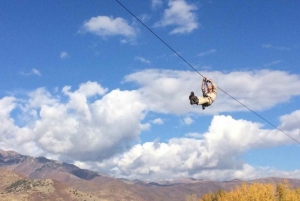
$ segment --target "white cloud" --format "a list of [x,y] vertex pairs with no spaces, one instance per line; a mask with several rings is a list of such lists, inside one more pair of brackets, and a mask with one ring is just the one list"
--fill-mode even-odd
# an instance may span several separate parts
[[151,19],[151,15],[145,14],[143,14],[137,17],[143,22],[149,21]]
[[195,5],[189,4],[184,0],[169,0],[168,4],[169,8],[164,11],[164,15],[162,19],[153,26],[158,27],[173,26],[177,27],[173,29],[170,33],[173,34],[180,34],[189,33],[198,28],[197,17],[195,13],[193,12],[198,9]]
[[11,119],[10,113],[17,107],[17,102],[16,98],[12,97],[5,97],[1,99],[0,100],[0,145],[2,149],[12,149],[19,150],[19,148],[24,145],[24,140],[30,139],[31,135],[30,136],[30,131],[29,129],[25,127],[23,128],[19,128],[19,127],[15,125],[15,121],[12,117]]
[[190,138],[202,138],[203,136],[203,134],[195,132],[191,132],[187,133],[183,136]]
[[70,55],[65,51],[64,51],[60,53],[60,58],[63,59],[68,57]]
[[[134,91],[126,91],[114,90],[105,96],[107,89],[94,82],[88,82],[80,85],[79,89],[71,92],[71,87],[64,87],[60,96],[55,96],[42,88],[30,93],[28,100],[18,100],[14,98],[4,97],[0,103],[0,107],[7,108],[2,110],[3,116],[5,120],[1,121],[1,128],[0,132],[3,138],[1,146],[3,148],[9,147],[18,150],[22,150],[24,154],[34,155],[37,153],[43,153],[51,155],[55,155],[76,160],[101,160],[130,147],[132,141],[137,140],[142,129],[146,129],[147,126],[140,123],[144,117],[144,112],[145,107],[139,100],[141,95]],[[16,105],[23,109],[19,113],[26,124],[22,127],[15,125],[14,120],[10,117],[10,113],[13,109],[17,110]],[[66,102],[63,95],[67,95],[67,100]],[[19,143],[15,143],[16,138]],[[28,146],[25,151],[24,146]],[[103,95],[102,99],[98,98]]]
[[262,44],[262,48],[271,48],[273,46],[270,44]]
[[[76,161],[80,166],[91,167],[104,173],[122,177],[146,179],[160,179],[173,177],[188,177],[218,179],[235,178],[250,178],[274,173],[283,174],[272,169],[263,169],[252,167],[240,160],[240,156],[250,149],[271,147],[290,144],[295,142],[277,130],[263,129],[263,125],[253,122],[220,115],[214,116],[207,131],[203,133],[191,132],[180,138],[173,138],[163,142],[156,141],[137,144],[142,131],[150,128],[152,124],[159,124],[164,122],[159,117],[145,124],[141,123],[148,113],[165,114],[192,115],[244,110],[244,108],[220,92],[215,103],[204,111],[198,106],[193,107],[189,104],[188,97],[190,91],[195,89],[195,94],[200,93],[201,82],[202,78],[194,72],[188,71],[181,71],[149,69],[131,74],[125,77],[125,81],[138,83],[138,88],[132,91],[116,89],[110,91],[96,82],[88,82],[80,84],[78,88],[74,90],[70,86],[66,86],[52,94],[44,88],[39,88],[27,94],[29,98],[5,97],[0,100],[0,148],[17,150],[23,154],[51,156],[53,158],[61,158]],[[252,109],[265,109],[287,101],[292,97],[300,94],[299,88],[300,82],[299,76],[280,71],[262,70],[258,71],[224,73],[216,71],[200,73],[212,79],[223,89],[231,95],[244,103]],[[279,127],[296,139],[300,139],[299,124],[299,110],[280,118],[281,123]],[[191,124],[194,120],[188,117],[183,120],[187,124]],[[194,87],[198,81],[199,89]],[[289,79],[289,85],[285,84]],[[296,172],[290,172],[291,176]]]
[[[247,110],[246,108],[220,90],[218,90],[218,95],[216,101],[207,109],[203,111],[201,107],[189,104],[188,96],[192,90],[196,95],[201,96],[201,87],[202,77],[197,73],[190,71],[181,71],[165,70],[149,69],[144,71],[136,72],[125,77],[125,81],[130,82],[134,82],[140,85],[140,88],[138,89],[145,99],[146,104],[150,110],[162,113],[185,114],[189,111],[202,114],[214,114],[223,112]],[[223,73],[218,71],[205,72],[201,71],[200,73],[205,76],[212,79],[220,88],[245,105],[253,110],[264,110],[272,107],[278,104],[287,102],[294,96],[300,95],[300,76],[282,71],[260,70],[258,71],[251,71]],[[289,84],[286,84],[286,80],[289,80]]]
[[33,68],[34,69],[30,69],[32,70],[28,72],[21,71],[20,73],[25,76],[36,75],[41,76],[41,74],[37,69]]
[[52,96],[46,89],[47,88],[39,88],[32,92],[29,92],[28,97],[29,95],[28,106],[28,107],[33,108],[37,108],[41,106],[42,105],[52,105],[58,102],[58,100],[53,97]]
[[154,9],[161,6],[163,3],[163,1],[161,0],[152,0],[152,8],[154,8]]
[[265,67],[269,67],[275,65],[276,65],[283,62],[283,60],[277,60],[264,64]]
[[92,17],[91,19],[84,23],[83,27],[83,31],[89,32],[103,37],[121,35],[127,37],[134,37],[136,34],[136,30],[131,26],[122,18],[118,17],[116,18],[105,16],[99,16],[95,17]]
[[189,117],[186,117],[183,119],[183,123],[186,125],[190,125],[195,121],[193,119]]
[[150,64],[150,61],[142,57],[137,56],[135,59],[136,59],[143,63]]
[[62,92],[70,98],[67,106],[70,108],[75,108],[77,113],[81,113],[81,116],[83,116],[89,120],[91,120],[92,116],[89,106],[88,98],[91,97],[98,95],[104,95],[106,92],[108,90],[103,88],[95,82],[89,82],[80,85],[79,89],[74,92],[70,92],[71,87],[67,86],[62,89]]
[[[229,116],[215,116],[212,121],[208,131],[202,135],[202,139],[174,138],[165,143],[155,142],[147,142],[143,144],[138,144],[133,147],[129,151],[100,163],[94,164],[102,171],[122,177],[126,177],[132,179],[149,179],[154,180],[173,179],[183,177],[189,177],[219,180],[226,180],[235,178],[246,179],[251,179],[268,175],[272,176],[276,170],[265,168],[255,168],[243,162],[240,157],[244,153],[248,150],[256,148],[263,148],[289,144],[293,142],[277,130],[273,130],[261,129],[262,125],[244,120],[236,120]],[[282,175],[287,173],[281,171],[277,171],[276,175]],[[295,175],[291,171],[290,176]],[[296,136],[300,138],[300,133]]]
[[33,68],[32,71],[33,74],[38,75],[40,76],[41,74],[37,69]]
[[164,124],[164,122],[161,118],[157,118],[152,121],[154,125],[155,124],[160,124],[158,125]]
[[[299,125],[300,119],[300,110],[297,110],[291,113],[292,114],[285,115],[280,118],[281,124],[282,122],[281,129],[290,131],[294,130],[299,133],[300,133],[300,129]],[[300,139],[299,140],[300,142]]]
[[293,48],[288,47],[278,46],[274,46],[271,44],[264,44],[263,43],[262,48],[271,49],[273,49],[283,51],[288,51],[292,49]]
[[214,49],[210,49],[212,50],[207,50],[209,51],[199,53],[197,56],[201,57],[215,53],[217,51]]

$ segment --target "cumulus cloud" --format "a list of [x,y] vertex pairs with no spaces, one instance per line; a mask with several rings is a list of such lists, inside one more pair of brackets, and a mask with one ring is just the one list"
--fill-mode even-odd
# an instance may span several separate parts
[[[262,124],[217,114],[221,112],[240,111],[245,109],[219,90],[216,102],[208,109],[204,111],[198,106],[190,106],[188,96],[192,89],[199,95],[202,78],[196,72],[149,69],[130,74],[124,78],[125,82],[134,82],[138,89],[128,90],[114,89],[110,91],[96,82],[89,81],[81,84],[74,89],[70,86],[66,86],[51,93],[45,88],[39,88],[29,93],[27,97],[3,97],[0,101],[0,149],[12,149],[28,155],[36,156],[41,155],[73,161],[83,167],[90,167],[101,172],[121,177],[147,179],[169,179],[173,177],[188,177],[218,179],[235,178],[248,178],[275,173],[282,174],[272,169],[265,169],[253,167],[243,162],[240,157],[247,151],[254,148],[265,148],[291,144],[295,142],[276,129],[264,129]],[[287,101],[294,96],[300,95],[299,87],[300,83],[300,76],[281,71],[261,70],[257,71],[224,73],[217,71],[200,73],[212,79],[224,90],[252,109],[263,110]],[[152,124],[161,124],[165,122],[158,115],[165,114],[178,115],[180,120],[185,115],[184,122],[188,125],[194,123],[191,114],[196,116],[210,113],[214,115],[206,132],[193,131],[182,137],[167,139],[163,142],[156,141],[152,142],[138,143],[142,131],[149,129]],[[300,139],[299,123],[300,111],[295,111],[281,117],[279,127],[290,134],[294,139]],[[141,123],[149,113],[155,113],[157,118],[145,124]],[[195,89],[196,82],[200,83],[199,88]],[[296,175],[296,172],[290,172],[289,175]],[[289,79],[289,85],[285,84]]]
[[164,12],[163,18],[153,26],[158,27],[173,26],[177,27],[173,29],[170,33],[173,34],[182,34],[189,33],[198,28],[197,15],[193,12],[198,9],[197,8],[196,6],[192,4],[188,4],[185,0],[169,0],[168,4],[169,8],[167,8]]
[[15,121],[12,117],[11,119],[10,113],[17,107],[17,102],[16,98],[12,97],[5,97],[1,99],[0,100],[0,134],[1,132],[0,139],[0,144],[2,149],[13,149],[18,150],[18,147],[24,145],[24,140],[22,139],[30,139],[30,130],[25,127],[21,128],[15,125]]
[[[2,110],[2,115],[4,119],[1,123],[2,148],[12,147],[16,150],[23,150],[26,145],[28,149],[24,153],[34,155],[37,153],[48,153],[53,155],[57,155],[75,160],[99,160],[109,157],[130,147],[132,141],[137,140],[141,131],[144,127],[140,122],[144,117],[144,112],[145,106],[139,101],[140,95],[135,91],[121,91],[117,89],[105,94],[108,90],[97,83],[93,82],[88,82],[80,85],[77,90],[71,92],[71,87],[67,86],[62,89],[62,93],[58,96],[54,95],[42,88],[30,93],[27,101],[23,99],[19,100],[13,97],[6,97],[0,100],[0,108],[7,108]],[[21,108],[20,115],[26,124],[17,125],[13,118],[9,117],[12,110],[16,109]],[[16,144],[14,139],[18,139]]]
[[183,136],[190,138],[202,138],[203,136],[203,134],[196,132],[191,132],[187,133]]
[[[202,77],[197,73],[190,71],[180,71],[166,70],[149,69],[131,74],[125,77],[125,81],[130,82],[134,82],[140,85],[139,91],[144,97],[149,110],[164,113],[185,114],[188,112],[194,112],[204,114],[214,114],[223,112],[247,110],[241,103],[247,106],[253,110],[264,110],[281,103],[285,103],[294,96],[300,95],[300,77],[295,74],[290,74],[284,71],[258,70],[260,71],[247,71],[223,73],[218,71],[209,71],[211,72],[201,71],[200,73],[205,76],[212,79],[222,91],[218,89],[218,95],[216,100],[209,109],[203,111],[201,107],[194,105],[189,105],[188,97],[191,91],[194,91],[196,95],[201,96],[201,87]],[[224,91],[240,102],[239,103],[224,93]],[[289,85],[286,84],[286,80],[289,80]]]
[[[137,178],[146,180],[150,177],[152,180],[171,179],[185,177],[201,178],[219,180],[225,180],[234,178],[249,179],[265,176],[265,174],[273,175],[274,170],[270,169],[255,168],[245,163],[241,159],[241,155],[250,149],[276,146],[289,144],[293,142],[277,130],[262,129],[262,125],[256,123],[243,120],[236,120],[229,116],[215,116],[212,120],[211,124],[207,132],[203,133],[201,139],[187,138],[173,138],[166,142],[147,142],[143,144],[137,144],[128,151],[117,157],[110,158],[110,159],[94,165],[102,171],[107,171],[112,174],[133,179]],[[278,175],[283,175],[284,172],[277,171]],[[300,137],[299,133],[294,137]]]
[[281,129],[290,131],[294,130],[299,133],[300,131],[299,125],[300,119],[300,110],[297,110],[291,113],[292,114],[285,115],[280,118],[281,124],[282,122]]
[[3,118],[8,118],[10,116],[10,112],[14,109],[16,105],[15,100],[17,100],[13,97],[5,97],[0,100],[0,117]]
[[28,104],[27,106],[30,108],[37,108],[41,106],[42,105],[53,105],[59,101],[49,93],[46,89],[47,88],[39,88],[34,91],[30,92],[29,91],[28,97],[29,95]]
[[130,25],[129,25],[127,21],[122,18],[118,17],[116,18],[105,16],[96,16],[98,17],[93,17],[89,20],[84,23],[83,28],[82,28],[84,32],[89,32],[103,37],[110,36],[114,36],[119,35],[127,37],[134,37],[136,34],[136,30]]

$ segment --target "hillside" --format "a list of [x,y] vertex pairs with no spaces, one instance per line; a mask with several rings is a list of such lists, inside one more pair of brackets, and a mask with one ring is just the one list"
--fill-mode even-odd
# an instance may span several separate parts
[[[148,183],[137,180],[132,181],[128,180],[115,178],[97,173],[93,171],[82,169],[74,165],[60,162],[41,157],[36,158],[22,155],[12,151],[6,151],[0,150],[0,177],[1,181],[0,188],[1,193],[0,200],[43,200],[47,198],[49,200],[80,200],[127,201],[131,200],[140,201],[179,201],[184,200],[188,195],[195,194],[199,197],[208,192],[214,192],[221,189],[230,190],[244,182],[251,183],[255,182],[266,183],[278,183],[283,181],[283,178],[266,178],[248,181],[236,180],[220,182],[215,181],[199,180],[191,178],[187,178],[171,182],[162,182],[158,183],[152,182]],[[300,187],[300,180],[288,179],[288,182],[295,187]]]

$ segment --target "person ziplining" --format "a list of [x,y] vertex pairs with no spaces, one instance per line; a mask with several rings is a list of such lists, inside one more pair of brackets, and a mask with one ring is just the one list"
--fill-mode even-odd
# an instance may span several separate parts
[[[225,91],[219,87],[216,86],[212,81],[213,80],[208,80],[204,77],[203,79],[202,86],[203,97],[199,97],[195,96],[193,90],[191,93],[189,97],[191,105],[195,104],[200,105],[202,105],[202,108],[205,109],[205,107],[209,106],[213,103],[216,98],[217,94],[217,88],[224,93],[246,108],[254,114],[284,134],[292,139],[300,145],[300,141],[299,141],[286,133],[282,130],[260,115],[238,100]],[[126,7],[121,3],[119,2],[121,1],[116,0],[117,3],[121,6],[137,20],[155,36],[163,43],[180,58],[188,65],[199,74],[203,77],[203,75],[179,54],[169,45],[153,31]],[[208,81],[212,85],[210,86],[206,85]],[[207,92],[205,91],[205,87],[209,88],[208,89]]]
[[[200,97],[195,96],[194,92],[192,91],[189,97],[190,103],[191,105],[195,104],[199,105],[203,105],[202,106],[203,111],[204,109],[212,104],[216,98],[217,94],[217,88],[216,84],[210,79],[209,81],[205,76],[202,81],[202,91],[203,95],[204,96]],[[210,83],[210,85],[207,84]]]

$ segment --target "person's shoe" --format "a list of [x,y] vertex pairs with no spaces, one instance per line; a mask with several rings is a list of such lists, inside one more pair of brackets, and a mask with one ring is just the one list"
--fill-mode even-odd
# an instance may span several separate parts
[[190,104],[192,105],[193,104],[192,99],[194,96],[194,92],[192,91],[189,96]]
[[198,96],[194,96],[190,99],[193,101],[190,101],[194,104],[197,104],[198,106],[199,100],[197,97]]

